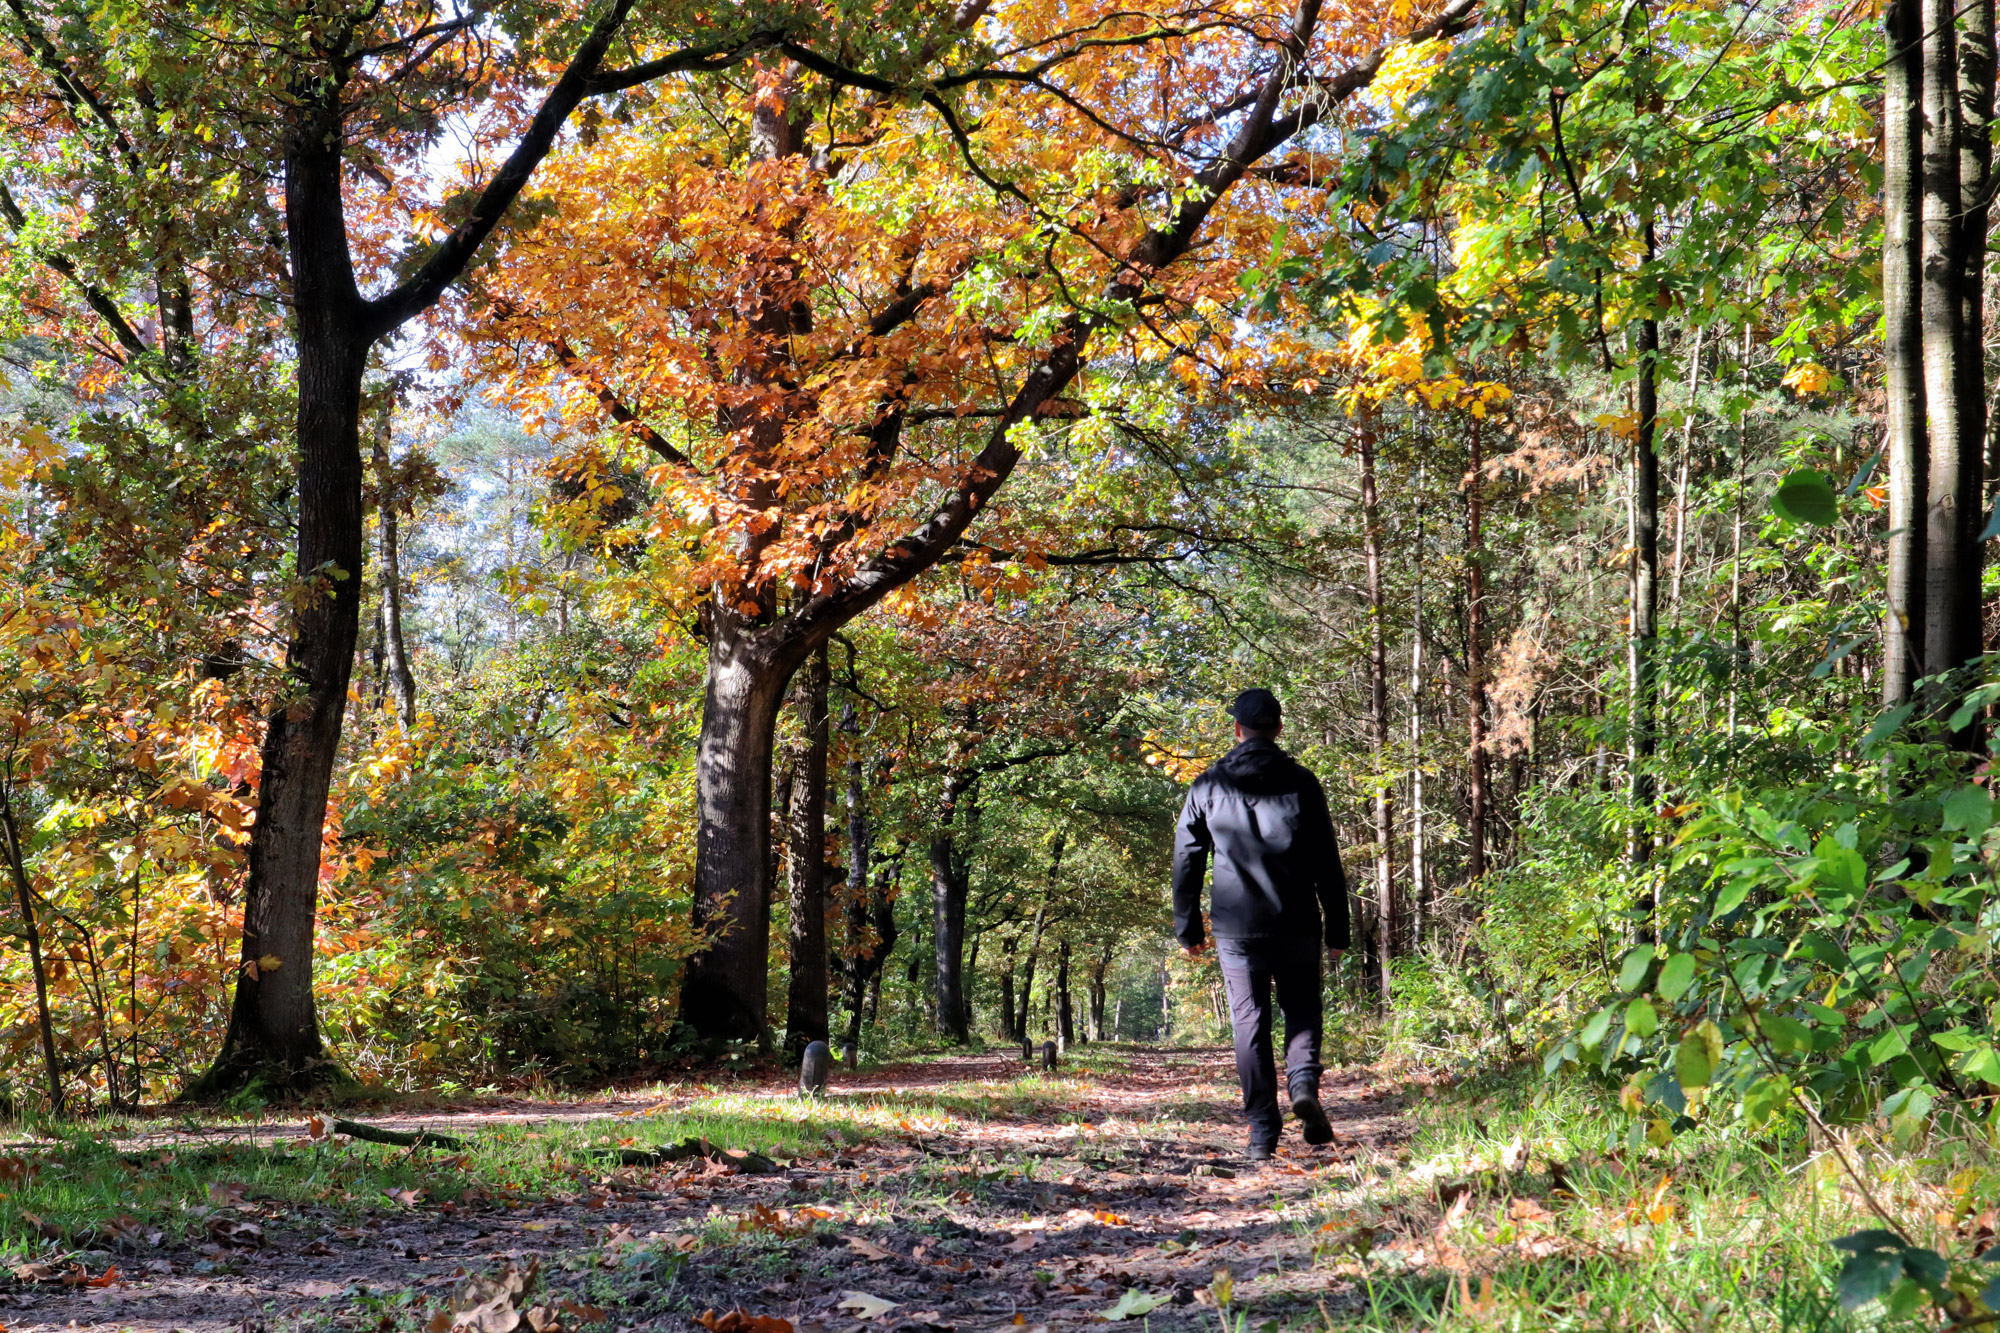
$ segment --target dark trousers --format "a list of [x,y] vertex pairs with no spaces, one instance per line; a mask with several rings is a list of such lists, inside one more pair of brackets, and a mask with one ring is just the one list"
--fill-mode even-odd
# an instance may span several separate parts
[[1320,1060],[1322,1013],[1320,948],[1317,939],[1215,939],[1215,946],[1231,1011],[1237,1072],[1252,1146],[1275,1147],[1282,1125],[1272,1044],[1271,1004],[1273,987],[1285,1027],[1288,1099],[1317,1095],[1322,1068]]

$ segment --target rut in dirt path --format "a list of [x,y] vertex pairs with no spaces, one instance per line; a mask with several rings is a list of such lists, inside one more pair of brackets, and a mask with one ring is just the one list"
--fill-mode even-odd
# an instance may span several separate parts
[[[516,1206],[384,1208],[337,1225],[332,1210],[295,1209],[258,1219],[265,1245],[120,1256],[121,1280],[97,1290],[22,1286],[0,1295],[13,1333],[71,1327],[221,1333],[259,1327],[389,1330],[426,1327],[474,1275],[539,1266],[539,1291],[517,1301],[564,1328],[689,1329],[704,1310],[778,1317],[802,1333],[916,1333],[1096,1323],[1121,1310],[1143,1314],[1158,1333],[1205,1324],[1217,1270],[1229,1271],[1238,1307],[1278,1319],[1353,1302],[1349,1282],[1315,1261],[1316,1226],[1329,1191],[1379,1167],[1403,1135],[1397,1104],[1368,1086],[1366,1069],[1330,1073],[1324,1095],[1336,1143],[1307,1149],[1290,1125],[1275,1161],[1248,1163],[1227,1051],[1124,1048],[1111,1064],[1044,1080],[1010,1056],[960,1056],[837,1078],[820,1116],[863,1110],[894,1128],[858,1145],[836,1136],[822,1156],[800,1157],[768,1175],[728,1174],[709,1161],[604,1173],[575,1196]],[[548,1108],[567,1120],[673,1114],[706,1094],[694,1089],[634,1105],[631,1097]],[[513,1106],[380,1122],[466,1135],[495,1120],[526,1121],[536,1108]],[[754,1087],[775,1114],[797,1105],[787,1084]]]

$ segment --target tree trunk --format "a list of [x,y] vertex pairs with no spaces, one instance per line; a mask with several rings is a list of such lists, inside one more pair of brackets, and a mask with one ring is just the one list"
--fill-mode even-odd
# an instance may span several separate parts
[[1424,538],[1423,470],[1420,466],[1417,478],[1415,588],[1413,598],[1410,681],[1411,807],[1410,891],[1412,916],[1410,942],[1412,950],[1422,950],[1427,893],[1427,874],[1422,710],[1424,701],[1423,680],[1423,610],[1425,561]]
[[[1984,285],[1990,217],[1991,135],[1995,98],[1995,0],[1976,0],[1964,13],[1959,35],[1960,133],[1960,189],[1959,234],[1961,311],[1958,389],[1964,446],[1958,481],[1961,565],[1957,598],[1962,619],[1959,648],[1966,661],[1984,651],[1983,574],[1987,432],[1984,326]],[[1976,719],[1971,733],[1960,739],[1975,751],[1982,745]]]
[[1977,392],[1979,368],[1968,364],[1967,351],[1978,333],[1963,326],[1969,296],[1962,288],[1970,266],[1963,248],[1968,230],[1962,223],[1960,104],[1957,33],[1953,0],[1923,0],[1922,73],[1921,290],[1920,315],[1929,452],[1926,516],[1924,657],[1929,673],[1954,671],[1979,650],[1976,591],[1968,608],[1967,589],[1976,589],[1980,495],[1978,487],[1966,490],[1968,478],[1976,483],[1983,466],[1983,443],[1972,434],[1977,414],[1967,416],[1968,396]]
[[[946,774],[939,810],[939,822],[928,852],[932,872],[933,938],[935,954],[935,992],[938,1032],[958,1045],[970,1041],[966,1023],[962,967],[966,907],[969,890],[969,850],[958,845],[959,834],[969,836],[976,800],[977,774],[966,768],[955,768]],[[962,802],[967,818],[956,820]]]
[[1075,1034],[1070,979],[1071,943],[1065,935],[1060,941],[1058,949],[1056,999],[1058,1022],[1058,1038],[1064,1050],[1075,1044]]
[[982,936],[975,934],[967,951],[963,973],[963,1019],[965,1028],[968,1034],[974,1029],[974,1008],[978,958]]
[[415,726],[417,691],[409,660],[403,621],[399,528],[401,498],[394,487],[391,452],[394,393],[385,392],[379,423],[373,439],[373,463],[378,491],[382,570],[381,620],[384,685],[396,691],[398,713],[405,727]]
[[269,713],[262,749],[257,811],[249,846],[240,970],[229,1024],[217,1062],[189,1093],[200,1096],[258,1083],[277,1089],[308,1087],[340,1076],[322,1050],[313,989],[315,915],[324,823],[358,637],[360,590],[364,571],[363,466],[359,443],[360,394],[368,346],[354,331],[362,312],[346,243],[337,121],[330,106],[308,107],[286,143],[285,186],[297,347],[298,522],[296,568],[305,590],[295,601],[282,692]]
[[1011,936],[1002,942],[1004,964],[1000,979],[1000,1031],[1003,1036],[1015,1037],[1015,1011],[1014,982],[1016,973],[1015,958],[1017,940]]
[[803,744],[794,773],[790,805],[789,854],[790,964],[786,1028],[786,1053],[795,1061],[811,1041],[828,1039],[827,952],[825,936],[826,776],[828,740],[828,665],[826,648],[822,645],[806,662],[794,691]]
[[1669,602],[1670,616],[1678,623],[1683,573],[1685,564],[1688,490],[1690,482],[1697,395],[1699,386],[1705,327],[1697,327],[1694,332],[1693,345],[1690,355],[1683,433],[1674,496],[1674,545]]
[[682,989],[680,1018],[702,1037],[761,1041],[767,1036],[768,925],[773,876],[769,839],[772,757],[775,721],[786,683],[786,671],[762,653],[752,632],[736,628],[730,615],[719,613],[711,620],[705,697],[697,754],[697,848],[691,919],[695,930],[710,934],[710,946],[690,961]]
[[0,839],[4,839],[4,851],[9,872],[14,882],[36,995],[36,1014],[48,1088],[50,1116],[60,1118],[66,1113],[59,1060],[54,1038],[46,969],[31,880],[25,868],[25,851],[13,804],[11,786],[5,777],[0,777]]
[[[262,748],[257,813],[248,850],[241,965],[223,1050],[188,1095],[211,1096],[244,1086],[299,1089],[339,1075],[323,1053],[312,989],[314,923],[327,798],[347,703],[358,632],[365,540],[359,424],[362,382],[369,348],[436,302],[483,245],[556,140],[630,9],[630,0],[617,0],[593,25],[518,142],[457,227],[428,253],[413,273],[378,300],[361,298],[347,235],[343,181],[347,106],[338,73],[300,74],[283,148],[284,212],[297,381],[296,440],[298,451],[296,576],[305,586],[294,599],[281,696],[272,701]],[[346,51],[334,50],[326,69],[351,70]]]
[[[1657,320],[1649,317],[1639,321],[1636,342],[1637,373],[1636,400],[1637,421],[1633,446],[1633,557],[1628,648],[1628,796],[1635,820],[1628,832],[1628,862],[1636,867],[1649,861],[1652,841],[1651,816],[1655,786],[1653,762],[1656,747],[1657,669],[1658,542],[1657,371],[1659,332]],[[1650,888],[1636,906],[1650,922],[1656,906]],[[1645,223],[1646,252],[1649,262],[1654,252],[1651,219]],[[1642,938],[1650,938],[1649,927],[1641,927]]]
[[1915,680],[1925,674],[1925,599],[1926,505],[1929,488],[1922,317],[1922,87],[1921,0],[1892,0],[1884,18],[1888,55],[1884,68],[1884,178],[1883,329],[1886,424],[1885,447],[1889,492],[1882,692],[1885,704],[1893,706],[1910,700]]
[[1366,582],[1370,630],[1369,663],[1376,905],[1375,922],[1375,978],[1379,1004],[1385,1011],[1390,1002],[1395,919],[1393,853],[1394,829],[1387,748],[1389,735],[1387,661],[1381,567],[1381,518],[1377,487],[1374,421],[1364,419],[1359,434]]
[[1016,1011],[1016,1025],[1010,1034],[1015,1041],[1026,1040],[1029,1022],[1030,1007],[1036,968],[1046,920],[1046,894],[1038,905],[1032,929],[1030,946],[1024,961],[1022,979]]
[[1467,655],[1466,659],[1469,779],[1468,802],[1468,881],[1476,886],[1486,872],[1487,794],[1489,759],[1486,746],[1486,698],[1483,587],[1483,446],[1480,421],[1475,418],[1470,425],[1470,463],[1467,479],[1466,538]]

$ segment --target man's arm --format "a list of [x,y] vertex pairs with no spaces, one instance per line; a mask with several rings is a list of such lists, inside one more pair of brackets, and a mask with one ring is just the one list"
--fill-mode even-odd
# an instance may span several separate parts
[[1206,942],[1200,908],[1202,888],[1207,871],[1211,843],[1198,788],[1189,791],[1178,822],[1175,841],[1172,882],[1176,936],[1186,949],[1199,949]]
[[1316,777],[1311,777],[1307,791],[1310,818],[1316,826],[1314,840],[1320,844],[1320,864],[1316,882],[1323,918],[1323,944],[1330,951],[1344,951],[1350,944],[1347,882],[1323,787]]

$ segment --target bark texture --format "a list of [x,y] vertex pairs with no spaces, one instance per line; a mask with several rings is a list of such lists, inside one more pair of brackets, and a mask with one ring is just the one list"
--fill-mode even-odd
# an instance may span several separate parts
[[795,1060],[803,1055],[806,1045],[829,1038],[825,884],[827,755],[829,738],[828,699],[829,672],[824,645],[809,658],[795,687],[796,706],[803,743],[793,775],[790,811],[788,883],[790,928],[790,959],[786,1027],[786,1052]]

